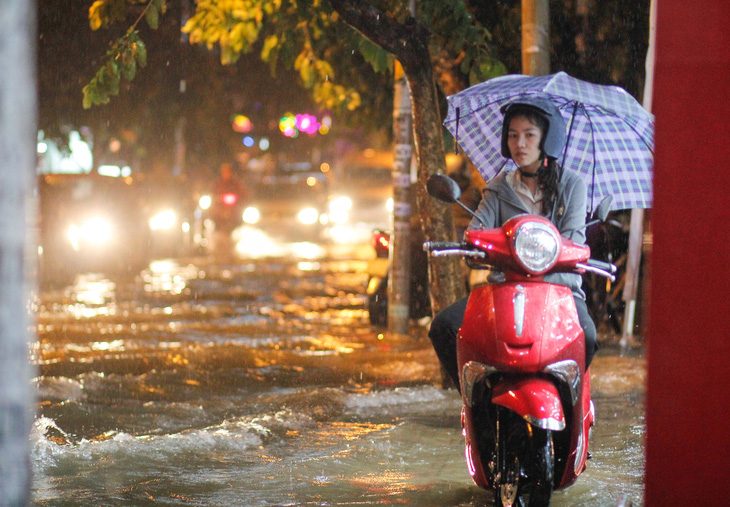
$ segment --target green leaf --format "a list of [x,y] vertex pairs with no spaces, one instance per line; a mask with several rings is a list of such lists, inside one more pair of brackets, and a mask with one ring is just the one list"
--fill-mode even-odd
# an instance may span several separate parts
[[119,94],[120,77],[120,73],[115,73],[109,76],[110,80],[107,87],[109,96],[110,94],[115,96]]
[[137,68],[136,64],[136,60],[132,59],[129,64],[122,67],[121,72],[123,77],[128,81],[132,81],[135,77]]
[[136,57],[137,61],[141,67],[146,66],[147,60],[147,50],[146,46],[142,40],[138,40],[136,43]]
[[154,2],[151,3],[145,14],[145,19],[148,25],[153,29],[157,29],[159,25],[159,16],[160,12]]
[[363,57],[372,67],[377,72],[385,72],[390,69],[392,62],[392,56],[379,46],[375,45],[369,40],[363,37],[358,43],[358,47]]
[[84,86],[82,91],[83,93],[83,99],[82,103],[84,109],[89,109],[93,104],[90,88],[90,84],[86,84],[88,85]]

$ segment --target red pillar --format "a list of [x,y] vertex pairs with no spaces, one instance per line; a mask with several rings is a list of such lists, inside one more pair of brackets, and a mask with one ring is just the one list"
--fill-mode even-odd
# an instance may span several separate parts
[[653,110],[656,116],[655,194],[652,224],[655,239],[652,247],[648,352],[646,506],[685,505],[726,505],[730,496],[730,34],[730,2],[726,0],[657,0],[657,35]]

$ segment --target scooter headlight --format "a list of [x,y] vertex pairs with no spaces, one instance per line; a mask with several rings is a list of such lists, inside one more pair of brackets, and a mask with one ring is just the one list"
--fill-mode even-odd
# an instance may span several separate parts
[[559,254],[560,246],[560,238],[556,231],[548,225],[540,222],[525,222],[516,229],[514,236],[514,247],[517,258],[522,266],[531,274],[540,274],[550,269],[556,262]]

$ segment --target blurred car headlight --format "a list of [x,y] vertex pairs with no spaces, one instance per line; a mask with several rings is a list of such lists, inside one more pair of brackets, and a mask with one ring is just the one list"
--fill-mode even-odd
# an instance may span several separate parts
[[165,210],[158,213],[151,218],[150,217],[149,223],[150,229],[154,231],[159,230],[163,230],[170,229],[176,225],[177,219],[175,212],[172,210]]
[[349,212],[352,207],[352,201],[349,197],[341,196],[330,201],[329,206],[329,221],[336,224],[345,224],[349,218]]
[[352,210],[352,201],[349,197],[345,196],[341,196],[334,199],[330,202],[329,207],[330,211],[335,212],[346,212]]
[[252,224],[258,223],[260,219],[260,214],[259,210],[255,207],[247,207],[244,211],[242,215],[242,219],[245,223]]
[[75,251],[78,251],[82,243],[94,245],[103,245],[109,243],[113,237],[113,229],[111,223],[106,219],[99,217],[94,217],[83,222],[80,226],[72,223],[67,232],[67,237]]
[[317,222],[319,218],[319,212],[315,208],[306,208],[300,211],[298,215],[298,219],[302,224],[309,225],[313,224]]
[[209,209],[212,203],[212,199],[211,196],[207,195],[203,195],[199,200],[199,207],[204,210],[205,210]]
[[519,261],[528,272],[535,274],[539,274],[545,272],[553,266],[557,260],[560,249],[560,239],[557,232],[548,225],[538,222],[525,222],[517,228],[514,237],[514,247]]

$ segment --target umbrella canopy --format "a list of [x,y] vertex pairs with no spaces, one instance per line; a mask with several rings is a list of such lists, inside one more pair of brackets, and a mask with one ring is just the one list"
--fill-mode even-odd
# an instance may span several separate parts
[[486,180],[492,179],[502,168],[515,169],[514,162],[501,156],[502,106],[527,96],[538,96],[552,101],[560,110],[566,122],[567,143],[564,153],[558,160],[561,165],[582,175],[588,187],[588,203],[591,213],[607,193],[613,196],[612,209],[649,208],[652,203],[652,176],[654,141],[654,118],[633,97],[620,87],[591,84],[560,72],[544,76],[507,75],[489,80],[448,97],[449,109],[444,124]]

